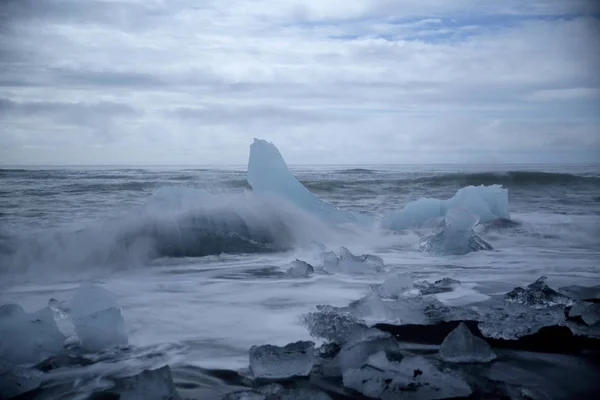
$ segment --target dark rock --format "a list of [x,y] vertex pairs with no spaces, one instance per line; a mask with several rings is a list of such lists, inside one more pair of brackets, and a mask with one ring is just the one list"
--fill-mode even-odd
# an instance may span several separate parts
[[43,374],[37,370],[22,368],[21,367],[0,361],[0,399],[9,399],[37,389],[42,383]]

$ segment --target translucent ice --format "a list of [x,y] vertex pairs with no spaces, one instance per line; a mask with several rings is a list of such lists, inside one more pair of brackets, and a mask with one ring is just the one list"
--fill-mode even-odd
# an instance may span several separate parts
[[237,390],[227,394],[227,395],[222,398],[222,400],[266,400],[267,398],[265,395],[258,391],[254,390]]
[[374,329],[366,332],[377,332],[374,334],[366,335],[362,338],[349,341],[343,345],[334,359],[324,366],[323,373],[328,376],[342,376],[343,372],[349,369],[360,368],[367,360],[372,355],[380,351],[382,351],[398,360],[402,357],[399,351],[399,346],[396,340],[389,334]]
[[433,283],[426,281],[420,281],[415,283],[415,285],[420,291],[422,295],[426,295],[444,293],[452,291],[460,285],[460,281],[450,278],[443,278]]
[[441,200],[425,198],[407,204],[401,209],[387,214],[382,221],[382,226],[387,229],[394,230],[402,230],[423,227],[430,221],[446,216],[448,210],[456,208],[464,208],[479,218],[479,222],[484,223],[498,218],[509,219],[508,200],[508,191],[497,184],[489,186],[470,186],[462,188],[451,198],[447,200]]
[[441,227],[437,229],[435,233],[422,239],[420,243],[420,247],[421,251],[441,255],[462,255],[470,252],[482,250],[492,250],[492,246],[476,235],[473,229],[479,221],[479,217],[463,208],[459,209],[452,209],[447,212]]
[[587,287],[576,285],[564,287],[559,288],[559,292],[573,299],[583,301],[600,301],[600,285],[591,287]]
[[81,343],[82,347],[88,351],[97,352],[110,347],[119,346],[124,346],[128,344],[128,337],[123,317],[119,306],[113,294],[107,290],[97,285],[87,283],[80,286],[71,301],[71,315],[75,328],[76,333]]
[[577,302],[572,307],[569,312],[569,317],[572,318],[579,317],[588,325],[594,325],[600,322],[600,303],[582,302]]
[[318,306],[318,311],[309,313],[303,316],[303,324],[308,330],[311,336],[324,339],[336,343],[344,343],[350,339],[353,334],[360,330],[367,329],[362,325],[361,321],[348,312],[341,311],[340,309],[330,306]]
[[536,281],[525,288],[517,287],[505,295],[505,300],[508,302],[523,304],[537,309],[559,305],[569,306],[573,304],[573,300],[568,297],[563,295],[551,288],[546,283],[547,279],[544,275]]
[[385,298],[390,298],[395,299],[406,296],[411,294],[416,295],[417,291],[414,286],[414,280],[409,275],[400,273],[391,273],[386,278],[384,282],[379,286],[376,289],[380,297]]
[[0,361],[16,364],[33,364],[63,351],[65,337],[59,330],[53,317],[53,312],[47,307],[31,314],[24,311],[20,305],[14,304],[0,305]]
[[272,143],[255,138],[253,143],[250,147],[250,153],[247,172],[247,180],[255,194],[281,197],[309,212],[313,213],[330,222],[339,223],[358,222],[358,218],[351,213],[343,211],[332,205],[321,200],[314,195],[299,182],[289,169],[278,149]]
[[324,267],[325,271],[332,273],[333,272],[339,272],[349,274],[371,274],[384,271],[384,261],[380,257],[373,255],[365,254],[358,256],[354,255],[346,247],[341,247],[339,251],[339,258],[333,252],[323,253]]
[[[181,398],[175,388],[175,386],[169,366],[165,366],[154,370],[146,370],[135,376],[119,379],[116,386],[109,392],[118,394],[120,400],[138,400],[157,399],[180,400]],[[113,398],[108,395],[107,398]]]
[[444,340],[441,345],[439,352],[440,356],[444,361],[456,363],[486,363],[495,359],[496,355],[486,341],[473,335],[467,326],[461,322],[458,327],[451,332]]
[[368,397],[386,400],[399,398],[406,399],[443,399],[457,397],[465,397],[470,395],[472,391],[466,382],[455,376],[441,371],[432,363],[421,357],[407,357],[398,362],[389,360],[384,352],[380,352],[373,355],[359,368],[346,370],[343,375],[343,383],[345,387],[352,389]]
[[298,278],[305,278],[309,276],[314,273],[314,268],[309,264],[303,261],[299,260],[294,260],[290,265],[288,269],[286,270],[285,274],[287,277]]
[[250,367],[255,378],[268,379],[287,379],[295,377],[308,376],[312,369],[315,359],[315,343],[308,341],[301,341],[299,342],[291,343],[283,347],[270,345],[258,346],[253,346],[250,350]]
[[38,371],[19,367],[18,366],[6,363],[0,360],[0,399],[9,399],[38,388],[42,382],[42,376],[43,374]]

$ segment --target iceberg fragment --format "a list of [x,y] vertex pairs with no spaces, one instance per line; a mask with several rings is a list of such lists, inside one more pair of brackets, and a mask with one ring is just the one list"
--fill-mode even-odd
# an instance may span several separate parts
[[434,364],[422,357],[407,357],[398,362],[389,360],[384,352],[378,352],[370,357],[360,368],[350,369],[343,373],[343,383],[345,387],[352,389],[368,397],[386,400],[399,398],[406,399],[442,399],[458,397],[467,397],[473,392],[468,384],[460,378],[445,372],[440,371]]
[[124,319],[122,315],[121,310],[113,294],[107,290],[97,285],[86,283],[80,286],[71,301],[71,315],[76,333],[81,343],[82,347],[88,351],[97,352],[110,347],[121,346],[126,346],[128,343],[128,337]]
[[573,306],[569,311],[569,317],[572,318],[580,317],[586,324],[591,326],[597,324],[600,320],[600,303],[582,302],[576,302]]
[[251,145],[247,171],[247,180],[255,194],[281,197],[303,209],[333,223],[347,223],[366,222],[367,217],[355,215],[349,212],[345,212],[332,205],[321,200],[314,195],[304,186],[299,182],[289,169],[281,154],[274,144],[257,138]]
[[290,265],[288,269],[286,270],[285,274],[287,277],[298,278],[305,278],[309,276],[314,273],[314,268],[309,264],[303,261],[299,260],[294,260]]
[[339,257],[334,254],[333,252],[323,253],[322,258],[324,263],[323,267],[325,271],[330,273],[337,272],[349,274],[371,274],[381,272],[384,270],[385,265],[382,259],[376,255],[365,254],[358,256],[354,255],[346,247],[341,247],[339,251]]
[[479,223],[485,223],[497,219],[510,219],[508,205],[508,191],[499,185],[489,186],[470,186],[459,189],[453,197],[447,200],[442,200],[425,198],[406,204],[402,209],[391,212],[385,215],[382,221],[382,227],[391,230],[401,230],[424,227],[431,221],[446,216],[449,210],[460,208],[465,209],[479,218]]
[[487,243],[476,234],[473,229],[479,223],[479,217],[465,209],[453,209],[447,212],[442,225],[435,233],[420,240],[420,247],[421,251],[440,255],[462,255],[473,251],[486,250],[492,250],[492,246]]
[[130,377],[118,379],[115,387],[109,390],[106,397],[98,396],[98,398],[113,398],[108,393],[116,395],[118,399],[127,400],[167,399],[170,400],[181,400],[180,394],[176,390],[169,365],[153,370],[145,370],[138,374]]
[[26,313],[21,306],[16,304],[7,304],[0,306],[0,361],[16,364],[33,364],[41,361],[46,358],[61,353],[64,348],[65,336],[60,332],[54,319],[52,310],[46,307],[34,313]]
[[281,347],[272,345],[254,346],[250,349],[249,357],[250,363],[250,367],[255,378],[264,379],[287,379],[297,377],[308,376],[312,369],[315,359],[315,343],[308,341],[300,341]]
[[458,327],[451,332],[444,340],[441,345],[439,351],[440,356],[444,361],[456,363],[486,363],[493,360],[497,357],[488,343],[484,340],[473,335],[467,326],[461,322]]
[[559,305],[569,306],[573,304],[573,300],[551,288],[546,283],[547,277],[543,276],[525,288],[517,287],[505,295],[505,301],[515,303],[526,305],[537,309],[542,308],[551,307]]

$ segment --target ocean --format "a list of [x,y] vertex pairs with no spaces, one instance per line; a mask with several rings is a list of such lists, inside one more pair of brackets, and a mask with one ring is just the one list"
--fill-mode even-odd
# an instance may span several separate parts
[[320,305],[342,307],[368,294],[372,286],[384,281],[386,274],[315,274],[305,279],[291,279],[282,274],[296,258],[316,264],[314,242],[336,252],[342,245],[355,254],[379,255],[389,270],[406,272],[418,279],[434,281],[448,276],[463,283],[449,300],[453,305],[475,302],[547,276],[553,287],[577,284],[587,286],[600,285],[600,166],[520,165],[389,165],[381,166],[291,166],[292,172],[315,196],[342,209],[377,217],[422,197],[447,199],[464,186],[500,184],[509,190],[510,217],[519,224],[511,227],[476,227],[476,231],[495,250],[445,256],[419,252],[420,231],[390,232],[375,228],[361,229],[329,226],[294,210],[293,206],[252,199],[244,166],[212,167],[46,167],[5,168],[0,170],[0,304],[17,303],[30,313],[46,306],[51,298],[67,303],[81,281],[93,281],[114,293],[121,307],[133,350],[118,361],[129,368],[171,365],[178,387],[218,385],[217,380],[199,379],[205,370],[241,370],[248,367],[248,350],[255,345],[282,345],[301,340],[313,340],[300,318]]

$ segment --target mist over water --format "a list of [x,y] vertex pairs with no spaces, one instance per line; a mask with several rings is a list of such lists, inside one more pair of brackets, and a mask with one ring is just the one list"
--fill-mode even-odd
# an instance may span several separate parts
[[253,197],[246,182],[245,168],[106,168],[24,169],[0,170],[0,303],[17,302],[30,312],[46,305],[49,299],[68,300],[82,279],[95,280],[116,294],[123,310],[132,346],[166,346],[165,355],[173,365],[193,365],[209,368],[246,368],[249,346],[269,343],[281,345],[310,337],[298,318],[323,303],[341,307],[365,295],[372,284],[381,283],[386,275],[316,275],[301,281],[286,278],[281,274],[295,258],[315,263],[315,241],[334,251],[344,245],[356,254],[371,253],[382,257],[389,268],[427,279],[452,277],[465,283],[452,300],[460,305],[531,282],[545,274],[553,284],[600,284],[600,169],[596,167],[516,166],[468,166],[300,167],[292,169],[300,181],[318,197],[348,211],[364,213],[376,219],[420,197],[449,198],[462,186],[500,184],[509,189],[511,218],[520,224],[512,227],[477,226],[477,232],[496,250],[457,256],[433,256],[417,251],[421,231],[393,233],[371,226],[364,228],[328,225],[283,200]]

